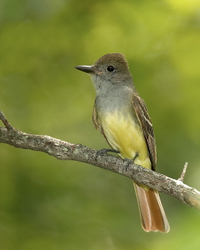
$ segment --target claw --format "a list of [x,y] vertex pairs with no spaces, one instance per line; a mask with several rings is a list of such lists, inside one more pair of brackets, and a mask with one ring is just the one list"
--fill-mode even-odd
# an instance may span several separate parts
[[134,162],[139,155],[139,153],[137,152],[134,157],[133,159],[123,158],[125,159],[123,159],[125,163],[126,161],[126,165],[124,167],[124,171],[127,172],[130,164],[134,163]]
[[121,153],[117,150],[113,149],[104,149],[106,148],[98,150],[95,157],[95,161],[97,161],[98,156],[108,155],[107,154],[108,152],[117,153],[117,154]]

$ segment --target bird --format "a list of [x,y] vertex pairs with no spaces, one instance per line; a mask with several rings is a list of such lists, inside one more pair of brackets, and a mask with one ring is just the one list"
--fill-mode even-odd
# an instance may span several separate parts
[[[145,103],[136,90],[129,68],[128,63],[124,55],[120,53],[108,53],[99,58],[93,65],[79,65],[74,68],[89,74],[96,92],[96,96],[93,111],[92,117],[95,128],[100,130],[110,147],[123,159],[128,159],[133,160],[134,163],[143,167],[155,171],[157,162],[157,157],[155,137],[151,120]],[[147,232],[152,231],[169,232],[170,228],[169,223],[157,191],[146,186],[133,182],[134,184],[140,215],[142,228]]]

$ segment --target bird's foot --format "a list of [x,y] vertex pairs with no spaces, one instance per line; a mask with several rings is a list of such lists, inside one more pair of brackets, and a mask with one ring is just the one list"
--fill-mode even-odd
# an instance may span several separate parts
[[123,159],[126,164],[125,165],[124,170],[127,171],[129,167],[130,164],[134,163],[136,159],[139,155],[139,153],[136,153],[133,159],[123,158],[125,159]]
[[97,151],[95,158],[96,161],[98,157],[99,156],[103,156],[108,154],[106,153],[112,152],[110,153],[115,153],[119,154],[120,152],[118,150],[112,149],[107,149],[103,148],[105,149],[101,149]]
[[132,158],[133,163],[134,163],[136,159],[139,155],[139,153],[137,151],[136,153],[133,159]]

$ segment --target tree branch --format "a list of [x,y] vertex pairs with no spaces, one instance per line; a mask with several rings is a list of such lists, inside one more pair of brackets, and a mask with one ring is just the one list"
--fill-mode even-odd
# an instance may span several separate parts
[[80,144],[74,144],[57,139],[49,136],[43,135],[39,135],[29,134],[18,130],[12,127],[2,112],[0,110],[0,119],[3,123],[5,127],[0,127],[0,143],[5,143],[15,147],[20,148],[43,152],[55,157],[60,160],[72,160],[86,163],[117,173],[130,178],[135,181],[139,184],[145,185],[158,191],[167,194],[176,198],[182,202],[187,204],[200,210],[200,192],[193,188],[186,185],[180,180],[176,180],[154,171],[147,169],[116,156],[111,155],[99,156],[98,151],[92,149]]

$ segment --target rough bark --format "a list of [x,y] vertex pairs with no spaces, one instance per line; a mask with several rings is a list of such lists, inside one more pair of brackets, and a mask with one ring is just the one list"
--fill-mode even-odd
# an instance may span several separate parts
[[[60,160],[72,160],[87,163],[122,175],[132,179],[139,184],[143,184],[160,192],[167,194],[176,198],[182,202],[198,209],[200,209],[200,192],[194,188],[186,185],[182,182],[183,174],[179,180],[173,179],[157,172],[144,168],[133,163],[129,160],[122,160],[121,158],[107,154],[99,154],[99,151],[92,149],[80,144],[74,144],[51,137],[50,136],[29,134],[18,130],[12,127],[0,110],[0,119],[3,123],[5,127],[0,127],[0,143],[5,143],[18,148],[26,149],[43,152],[55,157]],[[185,168],[183,172],[185,174]]]

